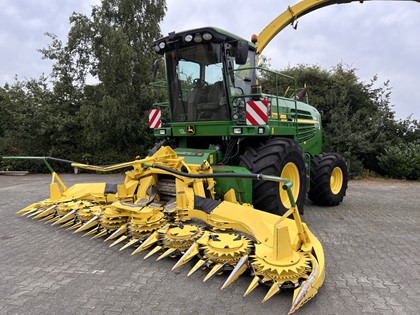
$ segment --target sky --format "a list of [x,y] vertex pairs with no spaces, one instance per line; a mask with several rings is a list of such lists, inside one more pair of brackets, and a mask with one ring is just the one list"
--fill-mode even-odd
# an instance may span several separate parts
[[[362,82],[369,82],[374,75],[378,75],[378,87],[383,82],[389,80],[392,88],[391,102],[397,119],[406,119],[411,113],[413,119],[420,119],[420,3],[409,1],[385,1],[358,2],[330,6],[314,11],[299,19],[297,31],[290,26],[279,33],[262,52],[269,59],[273,69],[280,69],[301,64],[317,65],[324,69],[329,70],[340,63],[348,67],[357,69],[356,73]],[[37,78],[42,74],[49,75],[51,70],[51,62],[43,59],[37,49],[46,47],[51,42],[43,33],[50,32],[55,34],[64,42],[70,27],[68,18],[74,12],[90,15],[92,5],[98,4],[100,0],[0,0],[0,87],[6,82],[13,83],[16,75],[19,80]],[[172,31],[179,31],[206,26],[214,26],[227,30],[249,40],[253,33],[258,34],[275,18],[298,0],[262,0],[256,1],[234,0],[167,0],[167,13],[161,25],[163,36]]]

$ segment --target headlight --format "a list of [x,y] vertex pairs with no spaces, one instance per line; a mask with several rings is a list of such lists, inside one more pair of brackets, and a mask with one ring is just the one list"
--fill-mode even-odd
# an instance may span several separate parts
[[165,42],[160,42],[159,44],[159,48],[162,49],[164,49],[166,45]]
[[194,37],[190,34],[188,35],[186,35],[184,39],[186,42],[191,42],[193,38]]
[[207,41],[211,40],[213,36],[209,33],[204,33],[203,35],[203,39]]
[[201,43],[203,39],[201,35],[200,34],[196,34],[194,37],[194,42],[199,43]]
[[234,134],[241,134],[242,132],[242,128],[234,128],[233,131]]

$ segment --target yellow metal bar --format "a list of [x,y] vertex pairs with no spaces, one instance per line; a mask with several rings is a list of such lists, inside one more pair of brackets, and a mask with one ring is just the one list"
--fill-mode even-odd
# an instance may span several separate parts
[[56,180],[59,183],[63,193],[65,191],[67,190],[67,187],[56,172],[53,172],[52,175],[52,182],[53,184]]
[[294,221],[296,225],[298,232],[298,236],[299,238],[302,242],[302,246],[309,245],[311,245],[309,236],[303,224],[298,210],[297,207],[292,207],[293,210],[294,208],[293,215]]
[[[295,22],[298,18],[303,16],[315,10],[328,6],[335,4],[343,4],[357,1],[362,3],[365,1],[355,0],[303,0],[292,6],[290,6],[282,13],[266,26],[258,36],[257,49],[257,53],[261,53],[271,40],[282,30],[287,26]],[[389,0],[392,1],[411,1],[420,2],[420,0]],[[371,0],[364,0],[367,1],[373,1]]]
[[131,162],[127,162],[108,166],[102,166],[90,165],[79,163],[72,163],[71,165],[72,167],[101,172],[107,172],[116,170],[128,167],[134,166],[134,165],[139,163],[139,161],[129,161]]

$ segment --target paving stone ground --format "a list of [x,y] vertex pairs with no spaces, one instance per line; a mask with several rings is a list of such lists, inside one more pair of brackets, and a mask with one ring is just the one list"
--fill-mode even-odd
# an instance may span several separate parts
[[[170,271],[176,260],[166,259],[157,262],[152,258],[143,261],[144,254],[130,256],[131,250],[121,251],[109,247],[100,240],[91,240],[58,228],[16,215],[15,212],[33,202],[48,198],[49,175],[29,175],[25,176],[0,176],[0,314],[240,314],[287,314],[291,304],[292,292],[284,292],[261,305],[268,288],[260,286],[246,298],[241,297],[252,278],[245,276],[223,291],[219,290],[226,276],[214,277],[203,284],[204,272],[198,272],[187,278],[188,265],[174,271]],[[303,219],[323,245],[326,258],[326,280],[318,295],[295,314],[420,314],[420,183],[398,181],[350,181],[347,197],[342,205],[331,208],[318,207],[307,202]],[[68,185],[78,182],[122,182],[122,175],[62,175]]]

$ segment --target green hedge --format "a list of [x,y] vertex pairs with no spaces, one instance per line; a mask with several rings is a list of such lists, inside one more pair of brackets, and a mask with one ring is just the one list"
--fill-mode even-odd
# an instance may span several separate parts
[[385,154],[383,154],[378,158],[380,167],[386,175],[393,178],[397,178],[417,180],[420,178],[420,140],[412,143],[395,145],[388,148]]

